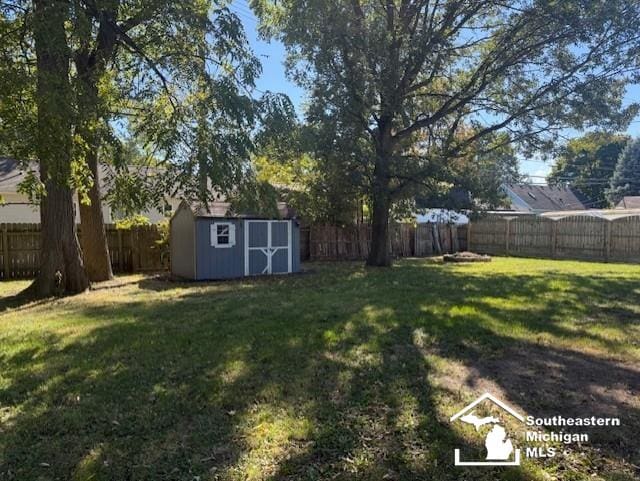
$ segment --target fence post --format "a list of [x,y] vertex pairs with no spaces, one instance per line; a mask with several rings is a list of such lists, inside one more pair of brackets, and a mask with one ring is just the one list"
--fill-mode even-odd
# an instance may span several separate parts
[[442,247],[442,245],[440,241],[440,234],[438,226],[438,224],[434,223],[431,224],[432,230],[433,240],[435,249],[434,249],[436,254],[439,255],[443,254]]
[[605,226],[605,244],[604,248],[605,260],[607,262],[609,262],[610,258],[611,244],[611,227],[612,221],[607,220]]
[[467,243],[466,250],[470,252],[471,252],[471,228],[472,224],[470,220],[467,224],[467,233],[466,231],[467,237]]
[[124,272],[124,252],[123,248],[122,229],[117,229],[118,255],[118,267],[120,272]]
[[557,254],[557,228],[558,222],[557,220],[553,220],[552,228],[551,245],[551,254],[552,258],[555,258]]
[[510,246],[510,223],[511,219],[505,219],[506,223],[505,230],[505,253],[508,257],[509,254]]
[[10,270],[9,253],[8,226],[5,222],[3,225],[2,235],[3,251],[3,278],[8,281],[9,278],[9,268]]
[[138,232],[138,228],[133,227],[128,230],[130,237],[132,249],[132,272],[137,272],[139,268],[139,257]]
[[450,224],[451,242],[452,246],[451,247],[452,253],[456,253],[459,252],[458,235],[457,230],[457,226],[454,224]]

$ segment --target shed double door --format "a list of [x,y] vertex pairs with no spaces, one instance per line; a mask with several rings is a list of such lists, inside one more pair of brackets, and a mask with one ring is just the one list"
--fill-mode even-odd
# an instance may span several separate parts
[[245,240],[245,275],[280,274],[292,272],[292,226],[290,220],[281,221],[277,220],[247,220],[244,228]]

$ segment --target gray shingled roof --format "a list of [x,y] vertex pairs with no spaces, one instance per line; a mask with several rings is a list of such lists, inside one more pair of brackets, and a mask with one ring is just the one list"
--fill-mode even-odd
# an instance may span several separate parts
[[616,206],[616,208],[625,209],[640,209],[640,196],[625,196]]
[[530,206],[532,210],[537,211],[581,210],[589,208],[589,202],[584,196],[568,187],[560,186],[541,185],[519,184],[508,184],[508,188]]
[[[37,161],[21,162],[13,158],[5,157],[0,157],[0,193],[4,192],[7,193],[17,192],[18,185],[25,177],[26,171],[31,170],[38,176],[39,170],[39,165]],[[113,172],[112,167],[106,164],[100,164],[99,169],[99,177],[101,190],[104,196],[107,192],[107,183],[106,181]],[[143,167],[139,169],[146,169],[145,172],[150,173],[159,170],[152,167]],[[132,170],[138,167],[131,167]]]
[[[250,212],[234,213],[231,210],[231,203],[225,202],[213,202],[208,204],[208,211],[204,204],[200,203],[189,203],[183,200],[183,203],[186,203],[196,217],[223,218],[231,217],[232,218],[266,218],[264,217]],[[278,202],[277,206],[279,217],[283,219],[291,219],[296,217],[295,211],[283,202]]]
[[[0,192],[16,192],[18,184],[24,179],[24,173],[19,168],[19,163],[14,159],[6,157],[0,157]],[[37,163],[33,162],[32,163],[37,169]]]
[[[39,174],[39,163],[34,161],[29,161],[26,165],[12,158],[4,157],[0,157],[0,192],[17,192],[18,185],[25,177],[27,169]],[[101,163],[99,171],[99,176],[102,189],[105,185],[104,179],[107,178],[110,172],[110,166]]]

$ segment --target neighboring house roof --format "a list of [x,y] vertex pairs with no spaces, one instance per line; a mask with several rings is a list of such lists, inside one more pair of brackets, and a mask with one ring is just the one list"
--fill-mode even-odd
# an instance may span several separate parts
[[[21,162],[15,159],[7,157],[0,157],[0,193],[13,193],[17,192],[18,184],[24,180],[27,171],[32,171],[39,176],[39,164],[35,161]],[[98,175],[100,181],[101,193],[103,195],[108,193],[105,188],[107,184],[106,180],[115,172],[110,165],[101,163],[99,166]],[[139,167],[150,174],[158,172],[158,169],[151,167]],[[131,171],[137,167],[130,167]]]
[[616,205],[616,209],[640,209],[640,196],[626,196]]
[[19,168],[19,163],[14,159],[4,157],[0,157],[0,192],[17,192],[17,187],[24,177],[24,173]]
[[511,202],[511,210],[523,212],[540,212],[570,210],[578,210],[587,209],[589,204],[588,200],[578,192],[568,187],[561,186],[520,184],[508,184],[503,186]]

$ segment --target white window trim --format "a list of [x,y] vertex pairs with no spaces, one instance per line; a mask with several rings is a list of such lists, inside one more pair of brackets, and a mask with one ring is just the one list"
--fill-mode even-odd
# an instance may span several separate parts
[[[232,222],[214,222],[210,227],[210,245],[215,248],[230,248],[235,246],[235,224]],[[217,230],[218,226],[224,226],[228,227],[229,244],[219,244]]]

